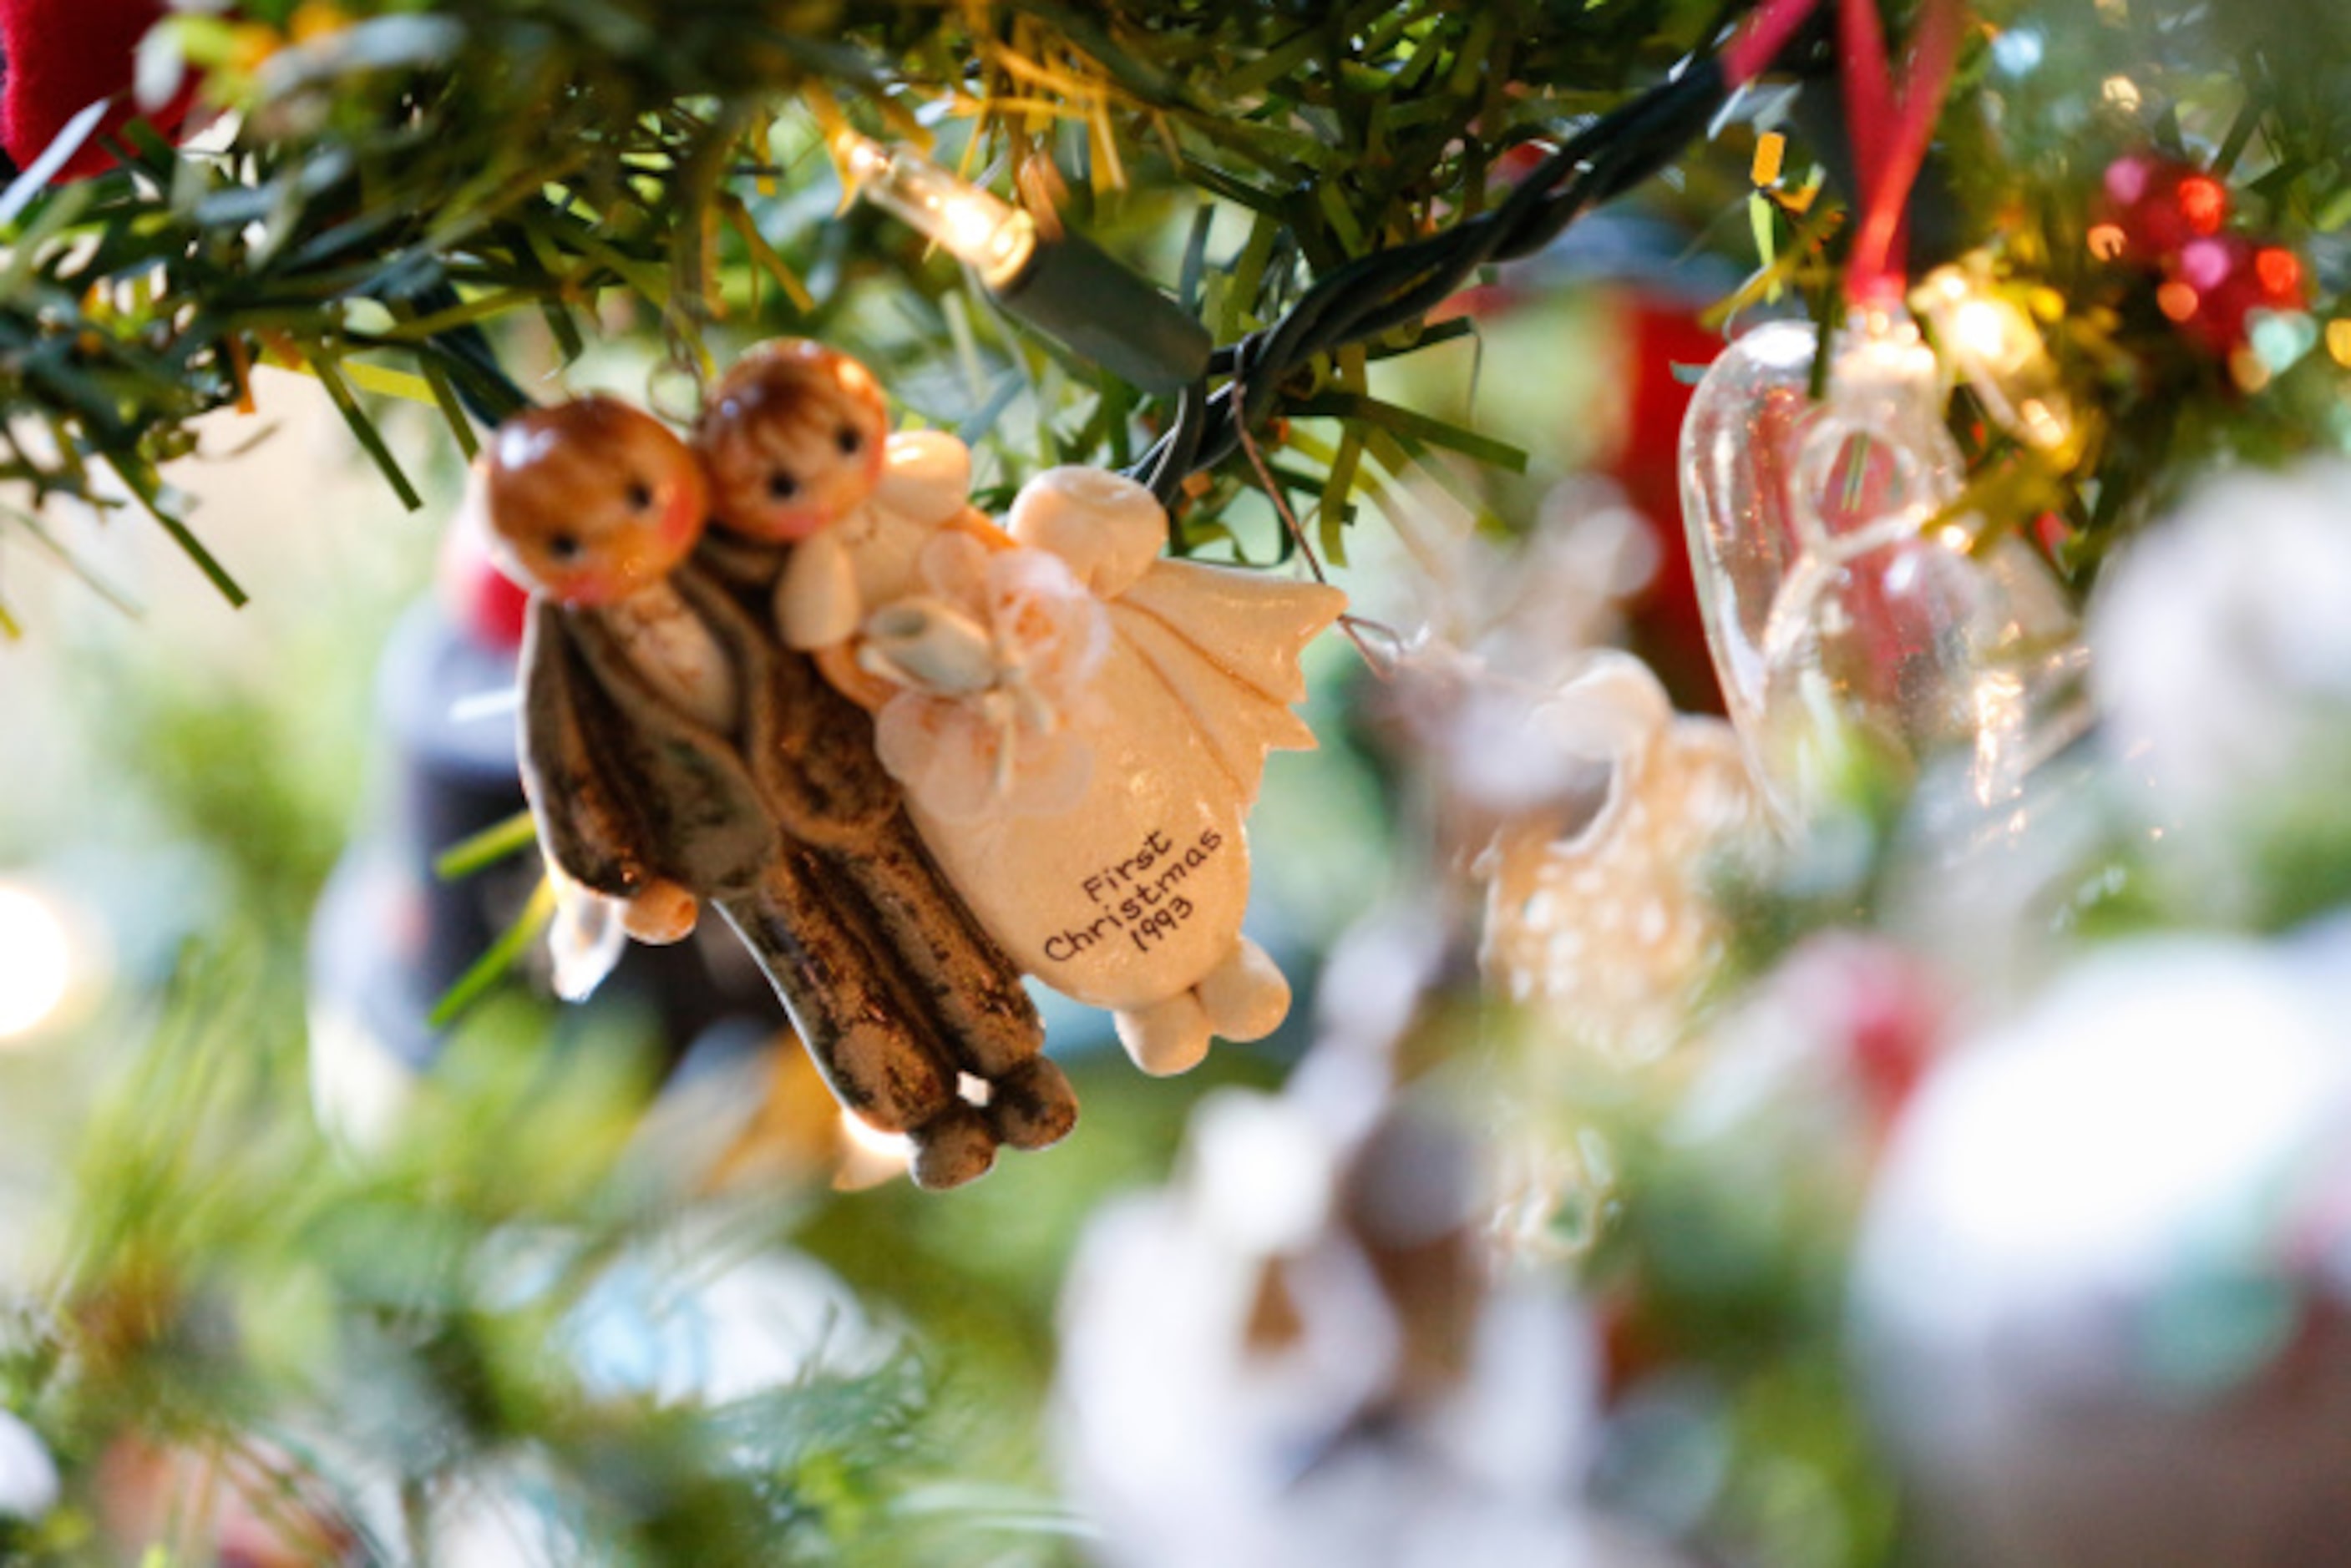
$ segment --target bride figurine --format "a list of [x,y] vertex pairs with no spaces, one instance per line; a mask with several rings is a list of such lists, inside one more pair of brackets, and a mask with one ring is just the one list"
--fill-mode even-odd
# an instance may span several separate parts
[[1298,662],[1304,644],[1344,609],[1344,595],[1331,587],[1158,557],[1168,518],[1146,488],[1108,471],[1063,466],[1035,476],[1019,492],[1001,531],[969,504],[969,452],[942,431],[888,434],[881,392],[862,365],[815,344],[787,341],[755,351],[721,381],[695,435],[712,479],[712,517],[720,531],[794,545],[775,597],[778,634],[785,645],[808,651],[839,690],[876,711],[876,746],[930,852],[980,921],[1024,971],[1076,1000],[1113,1011],[1120,1040],[1144,1072],[1176,1074],[1197,1064],[1217,1035],[1245,1042],[1268,1035],[1288,1013],[1289,987],[1267,954],[1240,932],[1250,882],[1245,825],[1270,750],[1311,748],[1313,734],[1289,709],[1305,694]]

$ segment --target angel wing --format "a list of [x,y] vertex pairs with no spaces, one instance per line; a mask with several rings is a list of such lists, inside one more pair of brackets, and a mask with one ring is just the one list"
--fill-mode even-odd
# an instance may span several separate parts
[[1347,596],[1334,587],[1180,561],[1158,560],[1111,606],[1114,626],[1179,699],[1246,801],[1255,799],[1267,755],[1274,750],[1311,750],[1316,743],[1312,731],[1289,709],[1307,694],[1300,661],[1305,644],[1344,612]]

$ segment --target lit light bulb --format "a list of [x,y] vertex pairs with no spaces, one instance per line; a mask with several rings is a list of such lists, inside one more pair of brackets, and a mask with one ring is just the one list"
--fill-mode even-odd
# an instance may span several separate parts
[[846,130],[836,136],[836,145],[857,194],[894,215],[975,269],[988,288],[999,291],[1014,282],[1033,258],[1039,239],[1030,215],[957,177],[907,148],[888,148]]
[[1075,234],[1043,234],[1029,213],[957,177],[909,148],[886,146],[845,129],[833,137],[834,151],[854,192],[902,220],[969,266],[998,302],[1023,320],[1147,392],[1168,396],[1204,378],[1214,347],[1206,327],[1136,274]]
[[67,995],[73,971],[72,946],[64,922],[46,900],[22,887],[0,885],[0,1042],[27,1035],[53,1016]]
[[2027,314],[2011,300],[1991,290],[1974,270],[1959,264],[1937,268],[1913,292],[1910,304],[1931,323],[1944,363],[1968,384],[1994,424],[2031,446],[2064,459],[2077,435],[2073,410],[2040,332]]

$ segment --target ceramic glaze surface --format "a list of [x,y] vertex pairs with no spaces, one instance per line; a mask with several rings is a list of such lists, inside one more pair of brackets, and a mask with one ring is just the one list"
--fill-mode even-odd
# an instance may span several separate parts
[[916,807],[916,825],[949,877],[1018,964],[1060,992],[1092,1005],[1113,1009],[1143,1006],[1196,984],[1228,952],[1239,930],[1250,888],[1245,798],[1210,753],[1189,712],[1127,638],[1115,636],[1099,676],[1115,717],[1093,729],[1093,774],[1085,793],[1069,811],[1049,816],[1001,815],[944,822]]
[[[1003,532],[967,504],[969,456],[951,436],[891,436],[872,493],[814,524],[794,513],[793,551],[774,599],[776,631],[786,647],[812,650],[832,685],[875,713],[874,744],[929,852],[977,919],[1019,967],[1077,1000],[1113,1010],[1121,1039],[1140,1066],[1156,1075],[1187,1070],[1215,1037],[1257,1039],[1277,1028],[1288,1008],[1288,983],[1241,930],[1250,877],[1244,827],[1270,750],[1312,746],[1312,732],[1289,709],[1306,693],[1297,662],[1306,640],[1341,614],[1345,597],[1330,587],[1159,559],[1169,520],[1148,489],[1110,472],[1067,466],[1036,475],[1015,498]],[[836,421],[854,410],[820,379],[813,389],[743,404],[719,435],[754,453],[778,444],[771,424],[815,407]],[[760,363],[799,372],[799,360],[775,354]]]
[[1023,968],[1074,999],[1119,1011],[1141,1010],[1196,987],[1236,953],[1250,882],[1245,824],[1271,749],[1311,747],[1313,735],[1287,706],[1304,694],[1298,649],[1344,605],[1337,590],[1155,557],[1165,535],[1165,514],[1139,484],[1097,470],[1050,470],[1023,487],[1007,520],[1022,550],[1050,554],[1107,613],[1108,639],[1081,701],[1063,701],[1060,714],[1092,757],[1092,771],[1075,801],[1050,814],[1008,810],[943,816],[914,791],[914,808],[926,842],[983,922]]

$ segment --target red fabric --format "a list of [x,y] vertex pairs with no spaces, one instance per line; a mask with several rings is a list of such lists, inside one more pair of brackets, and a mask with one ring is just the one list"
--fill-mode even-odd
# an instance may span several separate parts
[[[64,167],[60,179],[84,178],[114,166],[99,138],[117,130],[133,117],[130,97],[135,48],[141,37],[164,12],[161,0],[0,0],[0,142],[20,169],[37,160],[75,114],[98,99],[120,94],[120,104]],[[149,119],[167,134],[176,130],[188,109],[184,97]]]
[[1658,571],[1630,609],[1635,645],[1666,681],[1678,706],[1687,711],[1722,711],[1696,591],[1681,503],[1678,451],[1680,426],[1696,388],[1676,375],[1676,367],[1704,367],[1723,349],[1722,336],[1703,327],[1690,309],[1677,303],[1635,295],[1624,317],[1630,336],[1628,358],[1632,369],[1625,445],[1604,465],[1637,509],[1655,524],[1660,554]]
[[497,650],[517,649],[522,640],[528,612],[528,592],[506,576],[493,562],[479,519],[463,512],[444,538],[437,576],[442,606],[453,623],[477,646]]

